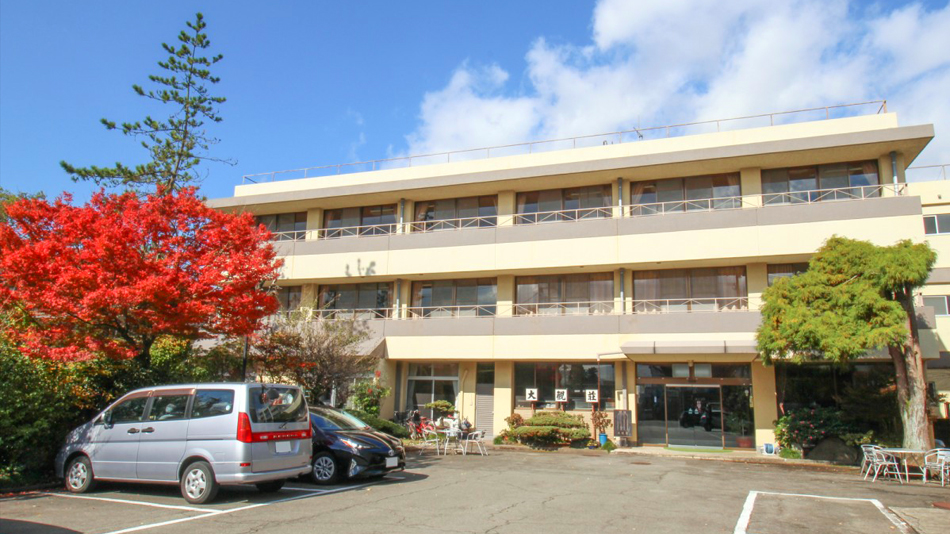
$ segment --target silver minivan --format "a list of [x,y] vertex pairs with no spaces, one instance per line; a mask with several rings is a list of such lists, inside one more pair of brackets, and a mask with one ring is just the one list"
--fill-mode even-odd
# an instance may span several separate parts
[[184,499],[195,504],[206,503],[214,498],[220,485],[254,484],[263,492],[278,492],[286,479],[309,473],[312,449],[308,406],[303,392],[296,386],[254,383],[214,383],[150,387],[127,393],[90,421],[70,432],[56,459],[56,472],[70,492],[81,493],[91,490],[97,480],[173,484],[179,484]]

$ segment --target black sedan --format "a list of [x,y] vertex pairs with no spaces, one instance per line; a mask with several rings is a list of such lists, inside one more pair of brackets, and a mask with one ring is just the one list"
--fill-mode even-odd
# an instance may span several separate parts
[[391,471],[404,469],[406,455],[401,440],[375,430],[362,421],[345,411],[323,406],[310,407],[310,418],[313,431],[313,469],[310,475],[312,481],[318,484],[333,484],[347,478],[381,476]]

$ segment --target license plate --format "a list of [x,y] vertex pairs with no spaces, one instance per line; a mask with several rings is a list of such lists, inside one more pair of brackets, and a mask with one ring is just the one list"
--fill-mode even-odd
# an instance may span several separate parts
[[291,451],[291,445],[290,441],[276,441],[275,444],[275,452],[280,453],[286,453]]
[[386,466],[387,468],[398,467],[398,458],[396,457],[387,457],[386,460]]

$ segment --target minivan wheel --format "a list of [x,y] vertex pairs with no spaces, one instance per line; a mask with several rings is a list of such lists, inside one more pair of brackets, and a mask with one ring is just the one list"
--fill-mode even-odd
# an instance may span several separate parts
[[285,479],[273,481],[260,483],[256,484],[258,490],[263,493],[273,493],[279,491],[284,485]]
[[214,477],[213,471],[208,463],[203,461],[197,461],[189,465],[184,471],[180,485],[182,495],[189,503],[196,504],[203,504],[214,499],[218,491],[219,486]]
[[84,493],[92,490],[96,485],[90,461],[86,456],[81,455],[72,459],[67,466],[65,480],[67,490],[73,493]]
[[311,478],[316,484],[325,485],[334,484],[339,480],[340,476],[338,464],[332,454],[328,452],[322,452],[314,456]]

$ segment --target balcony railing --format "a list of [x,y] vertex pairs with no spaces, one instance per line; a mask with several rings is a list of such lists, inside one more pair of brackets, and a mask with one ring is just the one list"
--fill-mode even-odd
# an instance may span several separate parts
[[362,320],[377,319],[385,319],[391,317],[393,309],[388,307],[386,308],[367,308],[345,309],[312,309],[312,318],[329,319],[347,319],[354,318]]
[[532,303],[518,304],[514,305],[513,315],[517,316],[560,315],[602,315],[614,313],[615,303],[612,301],[569,302],[547,303]]
[[636,314],[689,312],[712,312],[741,311],[748,310],[748,297],[721,297],[717,298],[664,299],[634,300],[632,311]]
[[937,165],[928,165],[916,166],[907,168],[905,173],[907,177],[907,181],[923,181],[946,180],[950,177],[950,164],[939,164]]
[[493,228],[497,226],[497,216],[480,216],[478,217],[472,217],[422,221],[417,221],[406,223],[408,230],[413,233],[421,233],[437,231],[476,228]]
[[763,205],[788,204],[795,204],[849,200],[859,200],[882,197],[885,192],[893,192],[895,196],[903,195],[906,190],[906,184],[888,184],[880,185],[840,188],[806,191],[802,191],[762,194]]
[[297,230],[299,231],[294,231],[272,232],[272,241],[301,241],[306,239],[307,230]]
[[407,308],[407,318],[412,319],[433,318],[474,317],[492,317],[496,315],[496,305],[461,305],[457,306],[416,306]]
[[317,239],[333,239],[345,237],[362,237],[390,235],[396,233],[399,226],[397,223],[382,224],[331,228],[325,228],[316,230],[316,235]]
[[597,134],[486,147],[341,164],[312,167],[246,175],[242,176],[242,184],[271,182],[280,180],[312,178],[398,168],[403,168],[492,158],[624,143],[709,133],[745,128],[767,127],[778,125],[831,119],[859,115],[873,115],[887,112],[886,100],[871,101],[785,111],[762,114],[639,128]]
[[741,196],[703,199],[699,199],[628,205],[624,207],[624,215],[630,217],[639,217],[672,213],[681,213],[687,211],[706,211],[736,209],[747,207],[758,206],[755,202],[758,198],[757,194],[747,196]]
[[598,207],[596,208],[585,208],[562,210],[548,211],[518,214],[513,216],[514,224],[521,225],[542,224],[546,223],[572,221],[608,218],[613,216],[613,207]]

